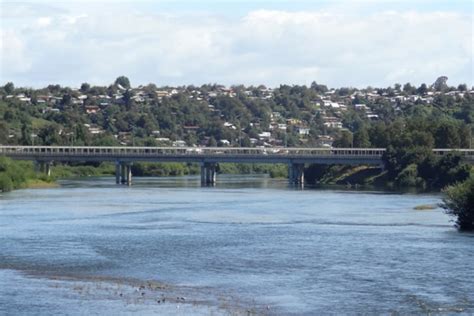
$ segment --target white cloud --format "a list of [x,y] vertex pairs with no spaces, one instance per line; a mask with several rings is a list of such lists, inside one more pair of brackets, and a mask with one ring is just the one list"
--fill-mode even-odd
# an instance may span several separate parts
[[26,49],[26,45],[23,39],[14,32],[9,30],[0,30],[0,72],[1,76],[0,77],[3,81],[7,81],[6,74],[11,74],[12,76],[21,75],[29,71],[32,63],[31,59],[28,56]]
[[[159,85],[176,84],[199,84],[213,82],[228,84],[266,84],[272,86],[282,83],[307,84],[314,80],[334,86],[386,86],[397,82],[430,83],[440,75],[448,75],[451,84],[463,82],[473,85],[472,66],[472,16],[459,13],[427,12],[402,12],[392,11],[364,14],[341,10],[307,11],[295,12],[271,10],[256,10],[238,18],[207,14],[185,14],[149,13],[145,10],[133,11],[107,6],[107,10],[88,10],[69,12],[54,10],[35,19],[24,19],[19,16],[9,16],[11,23],[1,23],[2,38],[0,82],[16,81],[20,84],[39,86],[54,82],[78,86],[81,82],[88,81],[95,84],[108,84],[121,74],[128,75],[134,85],[155,82]],[[24,7],[21,12],[29,12]]]
[[49,17],[41,17],[37,19],[37,25],[40,27],[45,27],[50,25],[52,21],[53,20]]

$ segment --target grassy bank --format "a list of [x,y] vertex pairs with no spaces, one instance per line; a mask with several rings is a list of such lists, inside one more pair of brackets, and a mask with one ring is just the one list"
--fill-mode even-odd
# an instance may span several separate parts
[[[27,187],[51,187],[55,179],[64,178],[99,176],[113,176],[115,172],[115,164],[111,162],[96,163],[54,164],[51,169],[51,177],[35,173],[32,162],[13,161],[6,158],[0,158],[0,190],[5,191]],[[416,181],[409,180],[412,174],[404,175],[403,181],[395,182],[387,171],[375,166],[324,165],[309,165],[305,170],[305,179],[308,184],[319,184],[353,186],[367,186],[397,189],[416,187],[420,181],[419,177],[415,177]],[[200,173],[200,166],[196,163],[134,163],[132,167],[133,176],[153,176],[158,177],[175,176],[196,175]],[[288,168],[286,164],[250,164],[222,163],[217,166],[219,174],[268,174],[273,178],[286,178],[288,174]],[[433,189],[433,187],[422,186],[418,189]],[[452,168],[443,172],[447,174],[456,169]]]
[[80,177],[101,176],[114,175],[115,169],[114,164],[110,163],[101,163],[99,164],[57,164],[53,166],[51,170],[51,177],[55,179],[62,178]]
[[32,162],[20,161],[14,161],[5,157],[0,157],[0,192],[8,192],[16,189],[29,188],[50,187],[55,185],[52,178],[45,175],[36,174]]
[[219,164],[219,173],[226,174],[269,174],[273,178],[286,178],[288,174],[288,169],[286,165],[282,164],[247,164],[227,163]]
[[[134,176],[144,177],[151,176],[156,177],[175,176],[196,175],[200,173],[200,168],[199,164],[193,163],[134,163],[132,166],[132,172]],[[115,174],[115,165],[111,163],[90,164],[58,164],[53,166],[51,174],[53,178],[87,177],[90,176],[109,176]],[[221,174],[268,174],[274,178],[282,178],[287,177],[287,166],[283,164],[245,164],[223,163],[218,165],[218,172]]]

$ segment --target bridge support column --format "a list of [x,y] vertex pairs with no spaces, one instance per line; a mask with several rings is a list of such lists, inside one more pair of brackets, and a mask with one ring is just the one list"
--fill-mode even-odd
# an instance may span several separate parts
[[216,182],[216,174],[217,176],[216,167],[217,167],[216,163],[202,163],[201,166],[201,184],[204,185],[214,185]]
[[209,184],[214,185],[216,182],[217,171],[216,168],[216,164],[213,164],[211,168],[210,169],[210,175]]
[[50,162],[46,162],[45,165],[45,173],[48,177],[51,176],[51,171],[52,163]]
[[132,184],[132,177],[131,164],[127,164],[126,167],[126,182],[128,186],[131,186]]
[[206,174],[207,172],[206,167],[204,163],[202,163],[200,167],[201,184],[201,185],[205,185],[206,183],[206,177],[207,179]]
[[288,165],[289,183],[291,185],[304,185],[304,164],[300,163],[291,163]]
[[121,163],[120,166],[120,182],[121,184],[125,184],[126,182],[126,165],[123,163]]
[[52,174],[51,173],[52,162],[39,161],[35,161],[34,164],[34,168],[36,173],[42,172],[46,174],[48,177]]
[[116,184],[120,184],[121,169],[121,165],[120,162],[117,161],[115,165],[115,174]]

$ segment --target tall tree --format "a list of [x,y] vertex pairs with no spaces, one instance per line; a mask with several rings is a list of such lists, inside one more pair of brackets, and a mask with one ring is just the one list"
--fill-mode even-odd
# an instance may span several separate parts
[[9,95],[13,93],[15,89],[14,84],[12,82],[8,82],[4,87],[5,92]]
[[424,83],[423,82],[417,90],[418,94],[423,95],[427,93],[428,92],[428,88],[426,84]]
[[80,90],[82,91],[80,92],[87,93],[88,93],[91,87],[90,84],[86,83],[82,83],[81,86]]
[[125,76],[119,76],[115,81],[115,85],[121,85],[123,88],[128,89],[131,87],[129,79]]
[[348,148],[353,147],[353,134],[348,131],[342,131],[338,136],[333,143],[334,148],[335,147],[342,148]]
[[0,120],[0,144],[7,144],[8,140],[9,133],[9,129],[7,123]]
[[437,91],[443,91],[447,89],[448,87],[447,83],[448,77],[444,76],[441,76],[440,78],[439,76],[433,84],[433,88]]
[[367,128],[363,126],[360,128],[354,133],[353,138],[353,146],[357,148],[367,148],[371,147],[371,145]]
[[22,126],[21,131],[21,136],[20,143],[25,146],[32,145],[31,131],[30,126],[24,123]]

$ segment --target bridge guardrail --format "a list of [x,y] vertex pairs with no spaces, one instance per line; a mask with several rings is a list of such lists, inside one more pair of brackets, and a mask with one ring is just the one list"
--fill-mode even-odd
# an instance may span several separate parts
[[[386,149],[380,148],[254,148],[208,147],[111,147],[65,146],[0,146],[0,155],[15,156],[76,156],[131,157],[177,156],[184,157],[188,156],[199,157],[211,156],[215,157],[224,156],[234,156],[247,157],[256,156],[279,157],[325,157],[329,156],[348,157],[358,157],[381,158]],[[432,149],[436,155],[442,155],[454,151],[462,155],[463,157],[474,161],[474,149]]]

